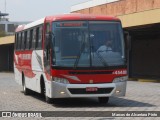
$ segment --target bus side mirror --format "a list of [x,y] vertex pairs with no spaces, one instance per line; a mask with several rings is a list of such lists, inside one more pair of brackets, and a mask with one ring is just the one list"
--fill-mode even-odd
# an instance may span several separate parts
[[46,42],[45,47],[46,49],[50,49],[51,47],[52,36],[51,32],[50,32],[46,34],[46,40],[45,44]]
[[51,32],[48,32],[45,36],[46,40],[45,38],[45,44],[46,54],[47,60],[49,60],[50,52],[51,45],[52,41],[51,43],[52,39],[52,36]]
[[131,37],[128,31],[126,31],[124,32],[124,36],[126,48],[128,50],[132,49],[131,48]]

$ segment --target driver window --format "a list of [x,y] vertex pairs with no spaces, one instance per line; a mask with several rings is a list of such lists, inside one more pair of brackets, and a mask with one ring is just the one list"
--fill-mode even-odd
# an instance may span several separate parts
[[[50,24],[48,23],[46,23],[45,36],[45,41],[47,40],[49,31],[50,31]],[[46,46],[46,42],[45,43],[45,48]]]

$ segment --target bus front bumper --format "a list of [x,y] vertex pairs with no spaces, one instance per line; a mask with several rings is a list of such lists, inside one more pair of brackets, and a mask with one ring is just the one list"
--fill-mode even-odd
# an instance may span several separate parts
[[[126,81],[122,82],[112,83],[96,84],[65,84],[52,81],[51,84],[51,89],[50,93],[51,93],[49,97],[52,98],[70,98],[87,97],[102,97],[119,96],[125,96],[126,90]],[[88,88],[90,89],[88,92]]]

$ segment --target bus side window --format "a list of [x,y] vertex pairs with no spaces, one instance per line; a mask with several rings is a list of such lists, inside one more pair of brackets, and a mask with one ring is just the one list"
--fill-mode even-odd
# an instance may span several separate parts
[[15,35],[15,47],[14,45],[16,51],[17,47],[17,32]]
[[29,36],[30,34],[28,30],[27,32],[27,38],[26,45],[26,49],[29,49],[29,39],[30,41],[29,37],[30,38]]
[[36,29],[33,29],[32,38],[32,49],[34,50],[35,49],[36,39]]
[[36,30],[36,49],[41,49],[42,47],[42,27],[37,27]]
[[24,32],[22,32],[21,35],[22,40],[21,43],[21,50],[23,50],[24,46]]
[[39,34],[38,47],[40,49],[42,49],[42,37],[43,39],[42,34],[42,29],[43,31],[42,26],[40,26],[39,29]]
[[23,33],[19,33],[18,36],[18,50],[22,49],[21,48],[21,40],[22,42],[21,35]]
[[39,35],[39,27],[37,27],[36,30],[36,50],[38,47]]
[[20,47],[20,51],[22,49],[23,39],[23,33],[21,31],[21,40]]
[[46,52],[46,58],[49,62],[50,50],[49,45],[50,47],[49,40],[49,35],[50,29],[50,25],[51,24],[47,23],[45,25],[46,29],[45,27],[45,37],[44,48]]
[[30,31],[29,44],[29,49],[33,48],[32,47],[33,34],[33,29],[30,30]]
[[18,38],[19,34],[18,32],[17,34],[17,41],[16,46],[16,50],[18,50],[18,45],[19,39],[18,41],[19,37]]
[[46,26],[45,33],[45,43],[44,41],[45,45],[45,50],[47,46],[47,41],[49,34],[50,28],[50,24],[48,23],[46,23],[45,28]]
[[27,44],[26,46],[27,40],[27,31],[25,31],[24,36],[24,49],[25,51]]

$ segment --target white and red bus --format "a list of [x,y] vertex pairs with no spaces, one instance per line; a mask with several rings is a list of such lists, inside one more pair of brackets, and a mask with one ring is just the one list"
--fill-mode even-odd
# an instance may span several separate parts
[[[126,92],[127,71],[126,66],[125,48],[124,41],[123,32],[120,20],[118,18],[107,16],[86,15],[80,14],[65,14],[63,15],[49,16],[34,22],[24,25],[19,26],[16,30],[15,37],[14,65],[15,79],[19,84],[23,86],[24,94],[28,94],[30,90],[40,93],[44,94],[45,98],[48,103],[57,98],[65,98],[72,97],[70,98],[85,97],[98,97],[99,103],[107,103],[110,96],[124,96]],[[107,49],[105,44],[107,40],[111,40],[110,49]],[[99,50],[101,46],[102,50]]]

